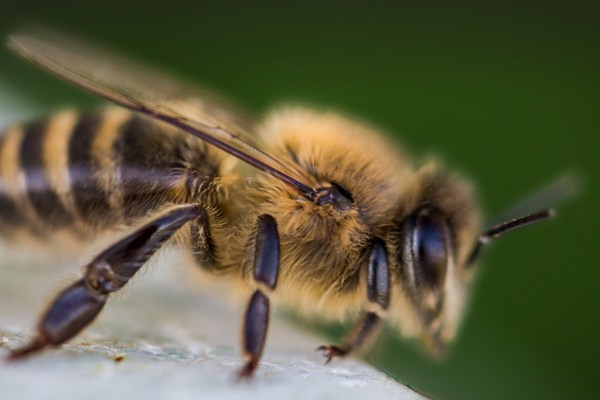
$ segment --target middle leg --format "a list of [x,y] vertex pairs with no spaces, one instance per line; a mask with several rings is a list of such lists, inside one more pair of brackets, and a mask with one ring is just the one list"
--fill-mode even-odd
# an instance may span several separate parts
[[277,224],[274,218],[269,215],[262,215],[258,217],[254,242],[254,256],[252,268],[253,278],[258,287],[254,292],[250,300],[246,313],[243,328],[243,350],[248,359],[245,365],[239,372],[239,378],[250,378],[257,367],[263,351],[266,339],[269,321],[269,309],[270,305],[268,293],[275,289],[279,275],[280,245]]
[[334,345],[328,345],[320,346],[316,351],[322,351],[327,360],[328,364],[334,356],[343,357],[353,352],[360,351],[369,345],[372,340],[376,338],[381,330],[382,321],[381,316],[386,311],[389,306],[390,296],[390,277],[388,259],[384,243],[378,239],[371,245],[367,273],[367,297],[370,307],[369,311],[363,313],[357,324],[344,340],[344,344],[340,346]]

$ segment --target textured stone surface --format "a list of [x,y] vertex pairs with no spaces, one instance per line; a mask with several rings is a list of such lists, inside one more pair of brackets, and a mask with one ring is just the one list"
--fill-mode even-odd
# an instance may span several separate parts
[[[157,268],[130,289],[127,298],[110,301],[98,320],[81,335],[60,349],[48,351],[21,362],[1,363],[0,384],[3,399],[50,399],[67,398],[104,399],[108,396],[121,398],[218,399],[256,398],[261,400],[313,398],[334,399],[418,399],[422,397],[357,359],[337,360],[324,366],[322,356],[313,350],[326,341],[279,316],[274,316],[263,360],[253,382],[235,383],[235,372],[243,365],[239,355],[240,319],[243,313],[243,302],[232,306],[229,297],[209,292],[207,288],[188,284],[176,268]],[[0,356],[5,357],[7,349],[22,345],[30,336],[39,313],[55,292],[66,283],[65,276],[77,277],[75,265],[63,268],[38,262],[28,262],[3,256],[0,263]]]

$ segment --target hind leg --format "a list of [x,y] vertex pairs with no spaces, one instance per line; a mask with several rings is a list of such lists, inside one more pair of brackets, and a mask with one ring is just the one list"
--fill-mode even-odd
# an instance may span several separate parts
[[58,294],[40,320],[35,337],[31,343],[13,351],[9,357],[15,359],[39,351],[48,346],[59,346],[75,336],[94,320],[103,308],[110,294],[122,288],[145,263],[187,222],[196,220],[199,225],[203,225],[206,214],[199,205],[187,205],[185,206],[176,206],[105,250],[93,259],[85,268],[84,276]]

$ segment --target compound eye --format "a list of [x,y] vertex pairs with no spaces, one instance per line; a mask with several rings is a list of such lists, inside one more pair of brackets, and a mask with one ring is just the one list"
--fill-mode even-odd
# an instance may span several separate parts
[[448,263],[447,228],[443,219],[438,218],[425,211],[418,214],[414,217],[412,217],[408,227],[408,238],[407,249],[410,254],[405,254],[405,267],[411,269],[413,280],[415,287],[424,287],[435,290],[441,288],[444,282]]

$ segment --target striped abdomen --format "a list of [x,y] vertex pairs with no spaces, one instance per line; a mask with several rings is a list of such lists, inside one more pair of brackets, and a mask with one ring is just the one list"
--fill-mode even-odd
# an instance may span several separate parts
[[116,107],[105,111],[80,115],[70,111],[29,123],[11,127],[0,138],[0,231],[6,236],[18,229],[23,229],[39,237],[49,237],[57,230],[68,230],[78,237],[89,236],[120,223],[126,223],[166,204],[192,201],[202,187],[217,176],[219,164],[218,154],[198,139],[144,117]]

